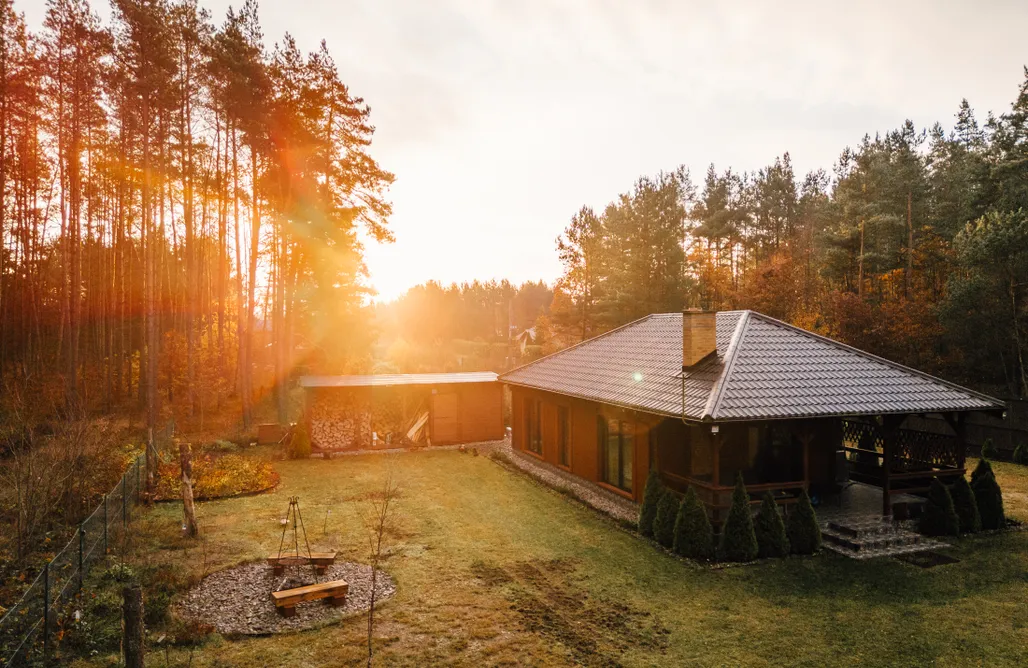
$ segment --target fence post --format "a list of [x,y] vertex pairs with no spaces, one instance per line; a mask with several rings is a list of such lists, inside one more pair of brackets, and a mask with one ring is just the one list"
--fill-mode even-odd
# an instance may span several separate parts
[[84,562],[84,523],[79,528],[78,560],[78,589],[81,594],[83,586],[83,580],[84,576],[83,572]]
[[108,523],[107,500],[107,496],[105,493],[103,503],[103,511],[104,531],[103,535],[104,541],[104,555],[106,556],[108,553]]
[[44,567],[43,577],[44,579],[44,608],[43,631],[43,647],[44,661],[48,654],[48,643],[50,615],[50,584],[49,577],[50,561]]
[[127,511],[127,476],[123,476],[122,481],[122,504],[123,508],[122,509],[123,528],[127,527],[128,520]]

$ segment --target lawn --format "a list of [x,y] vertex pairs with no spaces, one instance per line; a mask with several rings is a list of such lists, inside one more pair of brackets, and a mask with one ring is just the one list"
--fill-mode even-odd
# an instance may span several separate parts
[[[164,503],[147,516],[145,559],[178,564],[196,578],[206,571],[264,556],[277,547],[289,495],[299,495],[313,548],[336,548],[346,559],[361,560],[366,549],[356,506],[380,485],[389,468],[402,489],[397,529],[389,535],[390,555],[383,566],[397,581],[398,591],[376,614],[376,664],[406,666],[455,665],[812,665],[1024,665],[1028,660],[1028,533],[1021,532],[959,540],[948,552],[961,562],[925,570],[889,558],[862,563],[828,554],[718,570],[700,568],[668,556],[611,521],[486,458],[450,451],[276,463],[282,484],[272,493],[199,505],[206,546],[191,546],[178,536],[180,508]],[[191,666],[340,666],[357,664],[363,657],[366,619],[363,615],[313,632],[236,641],[213,636],[195,650]],[[1000,464],[996,468],[1012,514],[1028,520],[1028,469]],[[170,665],[186,665],[187,649],[170,650]],[[155,650],[148,664],[165,666],[164,651]],[[113,665],[114,656],[87,665]]]

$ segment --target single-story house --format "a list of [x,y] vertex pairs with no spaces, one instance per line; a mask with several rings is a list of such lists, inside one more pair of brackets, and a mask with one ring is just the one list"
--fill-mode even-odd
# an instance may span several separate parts
[[[782,504],[792,502],[802,487],[814,494],[830,495],[843,481],[854,480],[882,487],[883,515],[892,514],[891,495],[926,492],[932,478],[964,475],[964,417],[973,410],[1002,416],[1004,402],[752,311],[656,313],[500,375],[511,391],[513,447],[639,502],[651,467],[673,488],[694,487],[717,523],[729,506],[735,477],[740,471],[754,500],[770,490]],[[908,415],[942,415],[952,434],[931,434],[903,428]]]
[[[299,383],[305,390],[304,417],[313,448],[324,451],[364,449],[372,446],[373,419],[381,406],[392,405],[397,395],[402,393],[409,404],[410,415],[418,429],[427,428],[427,442],[437,446],[503,439],[503,389],[494,372],[444,373],[317,376],[303,376]],[[417,425],[418,415],[428,416],[423,425]]]

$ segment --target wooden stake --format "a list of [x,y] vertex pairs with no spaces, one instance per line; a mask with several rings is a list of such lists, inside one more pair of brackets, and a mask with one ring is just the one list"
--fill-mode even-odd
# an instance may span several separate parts
[[131,585],[123,588],[123,643],[124,661],[126,668],[144,668],[144,616],[142,591],[138,585]]

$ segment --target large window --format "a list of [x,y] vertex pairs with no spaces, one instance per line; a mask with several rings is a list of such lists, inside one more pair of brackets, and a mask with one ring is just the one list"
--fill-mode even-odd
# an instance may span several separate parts
[[541,415],[542,410],[541,405],[541,401],[534,399],[526,398],[524,402],[524,445],[527,450],[537,454],[542,454]]
[[601,456],[602,481],[606,483],[628,492],[632,492],[633,463],[634,453],[634,423],[623,421],[611,418],[606,419],[599,417],[598,430],[599,448]]
[[558,463],[563,466],[570,467],[570,412],[568,407],[564,406],[557,406],[557,439]]

